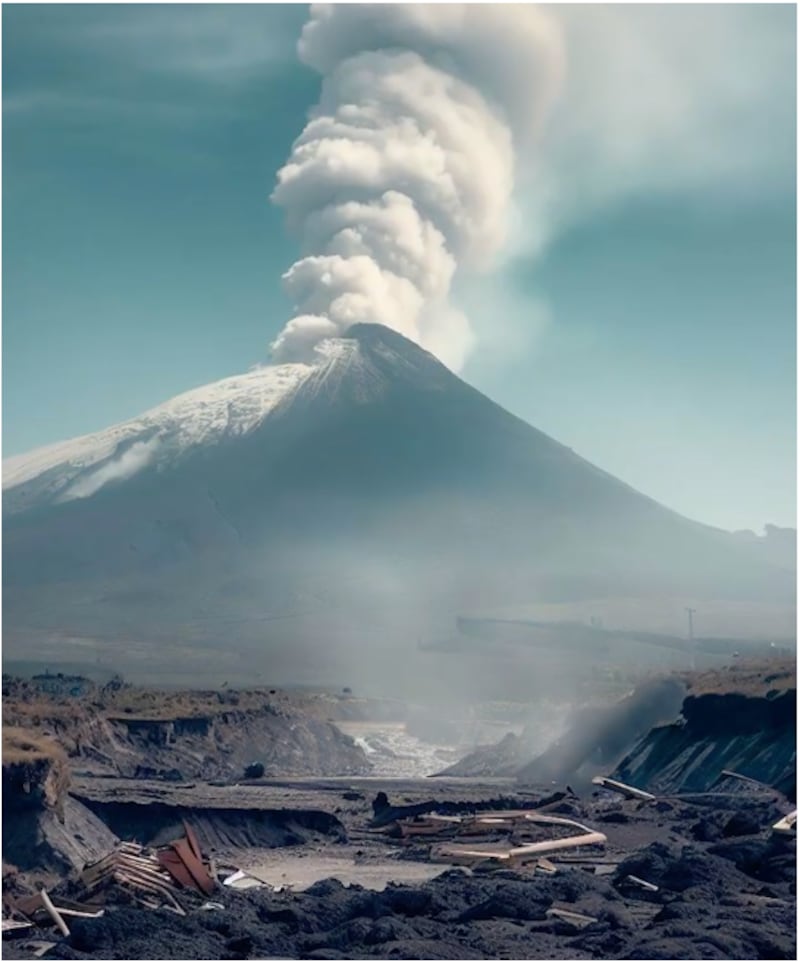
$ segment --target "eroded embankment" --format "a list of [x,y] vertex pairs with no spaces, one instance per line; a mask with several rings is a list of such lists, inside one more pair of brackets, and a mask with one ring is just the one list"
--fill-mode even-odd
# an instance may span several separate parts
[[[302,716],[287,697],[275,690],[175,692],[133,688],[119,680],[101,688],[82,678],[48,675],[32,679],[3,678],[4,737],[3,744],[3,887],[26,891],[69,874],[110,851],[121,837],[149,842],[160,832],[172,832],[187,815],[211,850],[298,845],[318,837],[337,838],[344,832],[335,816],[271,804],[268,811],[239,811],[234,790],[227,802],[206,804],[189,790],[196,778],[203,782],[241,777],[250,764],[265,775],[358,774],[371,770],[362,750],[347,736],[322,718]],[[128,786],[153,778],[186,788],[179,804],[125,804],[124,797],[114,806],[93,805],[76,790],[82,772],[89,782],[108,783],[108,776],[122,776]]]
[[793,800],[796,796],[796,688],[759,695],[730,692],[708,692],[686,697],[679,722],[654,729],[634,747],[617,768],[616,776],[636,786],[657,792],[706,791],[717,781],[724,770],[730,770],[776,787]]
[[118,837],[145,845],[161,845],[184,834],[184,821],[190,822],[205,851],[213,852],[251,848],[269,848],[298,845],[321,840],[334,841],[346,839],[344,826],[333,814],[319,810],[238,808],[230,807],[188,807],[156,802],[145,804],[122,801],[105,802],[84,798],[83,803]]
[[90,686],[75,696],[61,690],[51,691],[59,676],[46,676],[43,681],[4,678],[4,721],[59,743],[68,757],[72,770],[99,774],[178,779],[212,779],[240,776],[248,765],[258,764],[265,775],[316,775],[367,774],[371,769],[364,753],[352,739],[326,720],[295,709],[279,691],[248,691],[162,692],[118,684],[115,688]]
[[3,852],[4,874],[7,867],[25,870],[31,868],[59,870],[68,864],[54,852],[47,840],[47,829],[56,829],[64,818],[69,782],[69,767],[66,753],[57,742],[36,732],[18,727],[6,727],[3,733]]
[[370,767],[362,750],[348,737],[331,724],[316,719],[291,716],[267,704],[256,708],[240,710],[231,709],[204,716],[167,718],[157,718],[115,715],[109,718],[118,748],[113,753],[120,774],[150,777],[167,775],[209,779],[241,774],[248,765],[255,763],[263,766],[264,775],[331,775],[368,773]]

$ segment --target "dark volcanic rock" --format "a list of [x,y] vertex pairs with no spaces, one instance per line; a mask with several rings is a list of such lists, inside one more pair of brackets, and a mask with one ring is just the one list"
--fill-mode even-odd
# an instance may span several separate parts
[[726,837],[752,835],[756,835],[760,833],[763,827],[757,817],[753,813],[737,812],[726,822],[722,829],[722,835]]
[[712,854],[733,862],[740,871],[753,878],[768,882],[784,881],[789,882],[796,878],[796,857],[794,849],[789,847],[785,839],[773,838],[740,838],[726,840],[708,849]]
[[[325,879],[301,893],[260,891],[214,893],[224,910],[190,913],[185,919],[166,912],[147,913],[122,905],[109,905],[105,918],[74,921],[72,938],[57,945],[48,958],[137,959],[170,958],[459,959],[500,958],[541,959],[609,958],[614,959],[795,959],[794,899],[791,895],[794,849],[785,841],[743,836],[724,840],[710,849],[698,842],[655,842],[622,861],[613,879],[563,865],[555,875],[499,871],[485,875],[453,869],[420,886],[391,884],[381,893]],[[552,905],[568,906],[597,920],[583,929],[545,915]],[[621,883],[631,873],[661,886],[654,903],[639,898]],[[620,825],[620,832],[639,831],[636,826]],[[762,875],[776,879],[765,886]],[[734,812],[721,812],[728,821]]]

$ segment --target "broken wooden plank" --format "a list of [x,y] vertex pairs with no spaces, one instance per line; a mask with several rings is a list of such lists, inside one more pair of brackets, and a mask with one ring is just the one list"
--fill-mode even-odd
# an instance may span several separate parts
[[120,870],[119,872],[115,873],[114,879],[118,884],[128,885],[142,889],[146,891],[158,893],[163,895],[169,892],[170,888],[169,884],[146,878]]
[[57,908],[58,912],[63,916],[81,918],[98,918],[105,915],[104,908],[93,912],[81,911],[69,908],[65,908],[59,905]]
[[35,958],[39,958],[45,955],[45,954],[58,943],[52,941],[38,940],[33,940],[25,943],[25,949],[31,953]]
[[63,913],[67,910],[71,910],[75,912],[96,912],[101,906],[88,902],[82,902],[75,901],[59,896],[54,903],[59,911]]
[[442,861],[457,864],[472,864],[476,862],[482,862],[503,864],[509,861],[508,849],[479,849],[466,846],[441,846],[431,852],[431,860],[436,861]]
[[161,907],[162,902],[158,900],[154,899],[147,898],[143,896],[137,898],[137,903],[149,909],[157,909]]
[[455,845],[440,847],[431,855],[439,860],[458,862],[493,861],[501,863],[514,863],[536,858],[551,852],[590,845],[603,845],[608,840],[604,834],[592,831],[584,834],[565,838],[538,842],[503,850],[495,849],[481,849]]
[[560,825],[575,828],[584,833],[590,833],[592,829],[573,819],[549,815],[535,812],[525,814],[525,821],[541,824],[547,824]]
[[561,839],[542,841],[514,848],[509,851],[509,856],[512,860],[525,858],[530,855],[537,855],[587,845],[604,845],[608,838],[601,832],[591,831],[584,834]]
[[33,928],[33,923],[26,921],[19,921],[11,919],[2,919],[2,938],[15,938],[23,935],[29,930]]
[[114,878],[119,881],[121,879],[132,879],[144,885],[154,887],[159,890],[170,890],[174,887],[169,876],[154,877],[148,874],[138,872],[137,870],[130,868],[120,868],[114,874]]
[[[13,906],[13,910],[21,914],[34,922],[39,922],[50,917],[40,892],[34,895],[25,897],[16,901]],[[61,898],[58,898],[58,904],[51,903],[61,917],[72,917],[95,918],[101,916],[104,912],[97,907]]]
[[650,793],[610,778],[602,776],[596,776],[592,778],[592,783],[623,795],[628,798],[646,801],[654,801],[657,797]]
[[42,888],[39,892],[43,906],[59,930],[65,937],[69,937],[70,931],[65,921],[53,904],[48,895],[46,889]]
[[118,844],[117,851],[122,852],[131,853],[137,855],[139,855],[145,850],[141,844],[134,842],[123,841]]
[[91,888],[96,881],[106,877],[121,865],[128,866],[135,866],[143,869],[152,868],[158,872],[158,863],[154,856],[141,856],[124,849],[117,849],[97,862],[86,867],[81,874],[80,878],[83,884]]
[[628,874],[623,881],[632,884],[645,890],[654,893],[659,891],[659,886],[653,883],[651,883],[637,876]]
[[575,925],[578,927],[583,928],[598,921],[596,917],[591,916],[568,909],[559,908],[554,906],[547,910],[545,914],[548,918],[557,918]]
[[216,882],[210,875],[206,867],[198,857],[191,843],[186,838],[171,842],[171,850],[161,850],[158,854],[158,862],[178,882],[185,887],[192,888],[209,896],[214,890]]
[[772,826],[772,831],[779,834],[785,834],[796,835],[797,809],[782,818]]
[[158,862],[154,860],[153,862],[127,857],[122,857],[116,861],[116,868],[129,868],[146,874],[157,875],[165,875],[164,871]]
[[81,880],[85,884],[93,879],[102,875],[106,872],[113,869],[116,862],[114,855],[108,855],[98,862],[84,868],[80,876]]
[[22,915],[29,919],[33,917],[38,912],[43,910],[43,905],[40,893],[22,897],[11,903],[11,910]]
[[520,823],[521,819],[514,819],[488,816],[472,819],[464,822],[459,830],[459,834],[468,835],[500,830],[511,831]]

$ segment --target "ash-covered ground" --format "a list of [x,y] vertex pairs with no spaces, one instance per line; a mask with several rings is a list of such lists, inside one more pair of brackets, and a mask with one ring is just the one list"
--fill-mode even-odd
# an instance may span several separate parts
[[[397,806],[435,800],[441,812],[538,804],[543,795],[517,793],[508,785],[422,780],[383,782],[374,779],[313,781],[253,786],[253,798],[243,799],[241,789],[218,787],[218,796],[253,805],[251,812],[281,812],[294,837],[279,848],[266,848],[266,835],[247,848],[225,821],[198,810],[198,835],[223,863],[227,857],[293,888],[239,892],[219,886],[212,899],[219,907],[201,909],[203,898],[183,896],[187,917],[125,905],[124,895],[99,919],[75,920],[69,938],[60,940],[43,957],[67,959],[255,959],[273,958],[538,959],[790,959],[796,957],[795,895],[796,865],[794,839],[772,833],[771,826],[789,807],[781,794],[730,778],[716,792],[667,797],[650,802],[623,799],[601,788],[584,799],[562,792],[540,811],[574,818],[608,836],[607,845],[552,854],[555,874],[543,874],[532,865],[513,870],[478,871],[430,861],[437,839],[399,839],[366,830],[373,819],[372,794],[382,783]],[[134,796],[121,783],[94,791],[93,811],[102,812],[101,796],[117,807],[116,829],[124,830],[123,797],[134,812]],[[328,824],[302,825],[309,806],[332,817]],[[391,879],[415,878],[414,870],[442,873],[425,882],[399,883]],[[553,908],[577,913],[592,922],[551,915]],[[319,872],[339,874],[351,884],[334,879],[312,881]],[[659,888],[654,893],[630,881],[631,874]],[[167,826],[163,816],[151,826],[163,833]],[[32,957],[12,949],[5,957]],[[67,883],[62,891],[77,894]]]
[[[77,959],[193,959],[338,958],[457,959],[796,959],[796,836],[774,832],[775,823],[794,809],[794,666],[773,666],[743,687],[743,670],[692,680],[680,716],[643,734],[631,722],[630,699],[586,726],[584,716],[542,755],[536,770],[553,773],[552,759],[579,758],[578,767],[538,784],[529,780],[531,759],[520,758],[526,777],[391,777],[382,773],[313,777],[300,759],[294,776],[199,778],[203,752],[216,745],[215,771],[224,771],[224,758],[248,758],[230,733],[242,717],[242,705],[194,713],[213,722],[204,728],[168,729],[172,742],[156,744],[154,770],[180,762],[187,766],[179,779],[143,773],[148,738],[162,739],[165,721],[153,712],[141,732],[107,710],[110,723],[89,722],[81,709],[48,711],[49,730],[59,731],[73,770],[64,774],[64,757],[49,758],[44,736],[28,747],[21,741],[16,762],[4,765],[4,903],[45,883],[54,898],[85,899],[77,878],[83,862],[99,856],[121,838],[155,846],[181,833],[183,820],[191,824],[219,879],[239,867],[267,882],[264,888],[235,892],[219,883],[210,898],[179,891],[187,916],[142,908],[124,887],[108,890],[101,918],[72,918],[66,939],[49,928],[4,943],[4,957]],[[485,830],[481,837],[402,834],[397,821],[414,814],[453,816],[521,809],[572,820],[605,836],[605,843],[549,852],[544,867],[537,859],[489,869],[485,863],[457,866],[439,850],[450,841],[492,850],[559,837],[564,828],[543,825]],[[316,727],[299,725],[296,713],[266,711],[244,699],[249,718],[293,729],[297,747],[314,737]],[[591,783],[594,768],[652,791],[652,799],[628,798]],[[625,729],[635,743],[615,745],[619,764],[590,750],[592,739],[606,747]],[[113,751],[136,760],[140,774],[113,773]],[[349,761],[352,749],[325,729],[323,739]],[[40,702],[23,699],[14,710],[29,719]],[[98,749],[106,754],[105,767],[89,768]],[[731,766],[750,779],[724,774]],[[398,745],[413,754],[411,739]]]

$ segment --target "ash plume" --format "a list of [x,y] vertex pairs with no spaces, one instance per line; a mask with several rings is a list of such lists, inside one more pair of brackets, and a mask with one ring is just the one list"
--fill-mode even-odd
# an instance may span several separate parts
[[356,322],[381,323],[406,335],[458,371],[469,352],[474,338],[468,317],[450,302],[451,285],[457,270],[486,270],[506,239],[518,148],[533,141],[559,86],[562,67],[561,35],[546,14],[532,6],[472,5],[314,5],[298,46],[300,58],[323,76],[320,100],[281,171],[271,199],[286,210],[290,227],[300,235],[303,255],[282,278],[297,312],[271,346],[277,362],[313,360],[315,347],[323,338],[339,335]]

